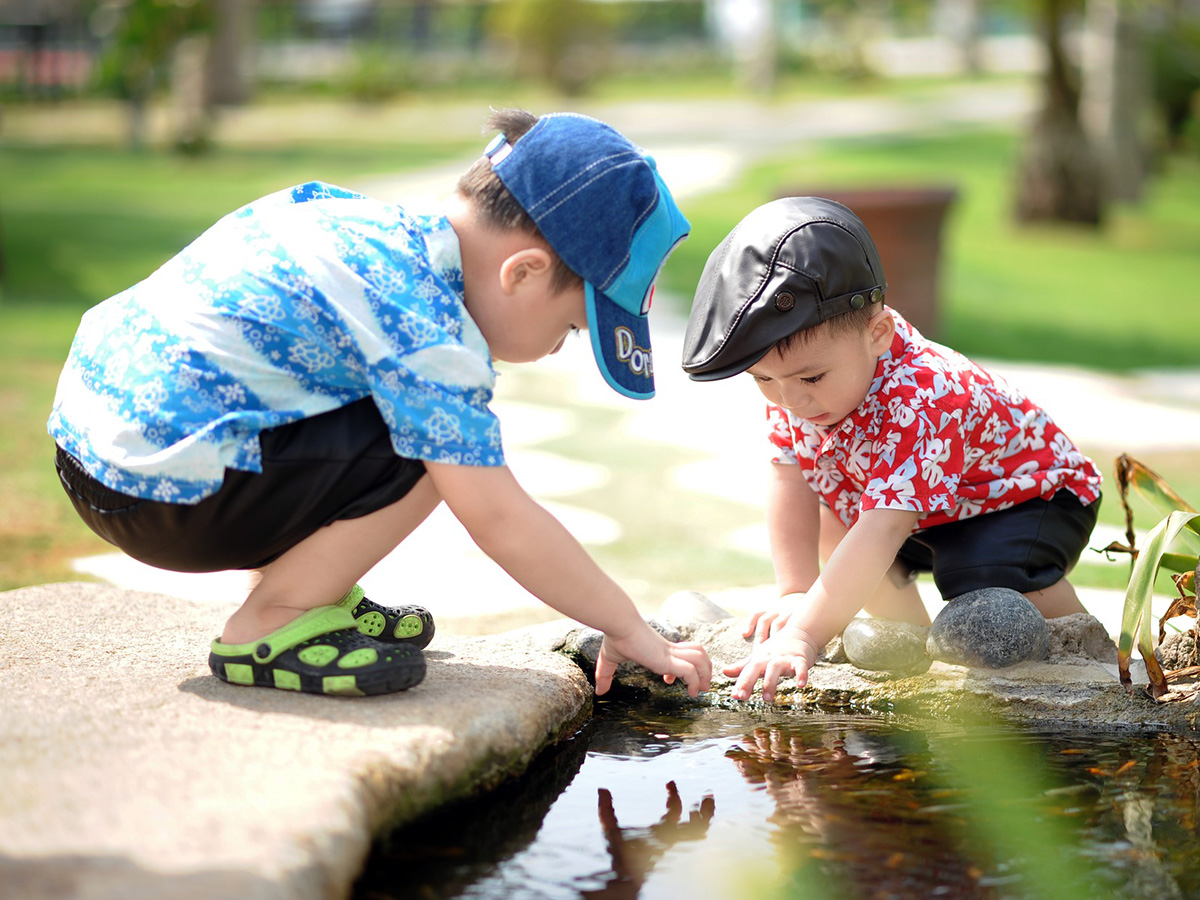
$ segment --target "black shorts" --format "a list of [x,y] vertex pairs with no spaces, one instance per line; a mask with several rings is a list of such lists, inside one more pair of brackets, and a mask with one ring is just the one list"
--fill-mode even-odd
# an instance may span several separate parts
[[924,529],[907,538],[896,557],[914,572],[932,572],[936,586],[945,600],[985,587],[1005,587],[1024,593],[1045,589],[1061,580],[1078,560],[1089,539],[1097,519],[1100,499],[1086,506],[1072,493],[1066,489],[1058,491],[1049,501],[1037,497],[1010,508]]
[[220,490],[194,505],[174,504],[136,498],[110,489],[86,473],[76,458],[57,447],[56,466],[62,484],[80,517],[93,531],[134,558],[155,567],[186,572],[260,568],[323,527],[337,520],[357,518],[391,505],[406,495],[426,473],[423,461],[396,456],[387,428],[370,397],[327,413],[261,432],[262,473],[227,470]]

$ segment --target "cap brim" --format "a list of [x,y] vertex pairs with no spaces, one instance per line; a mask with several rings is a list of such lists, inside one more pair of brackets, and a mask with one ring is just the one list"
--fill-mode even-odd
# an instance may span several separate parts
[[602,375],[610,386],[621,394],[636,399],[648,399],[655,396],[649,326],[647,318],[627,312],[600,292],[596,291],[591,283],[585,281],[585,289],[589,332],[595,359]]
[[769,346],[759,351],[757,351],[737,362],[716,368],[711,368],[698,371],[690,370],[686,361],[683,367],[685,372],[692,381],[702,382],[722,380],[735,376],[744,372],[764,358],[773,347]]

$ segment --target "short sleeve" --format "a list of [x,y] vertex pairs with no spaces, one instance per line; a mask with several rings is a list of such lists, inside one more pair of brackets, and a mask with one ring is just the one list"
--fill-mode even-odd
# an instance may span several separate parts
[[785,410],[775,404],[768,404],[766,408],[766,415],[768,426],[768,439],[771,449],[771,462],[781,464],[797,464],[798,460],[794,443],[794,438],[790,420]]
[[491,396],[490,388],[449,385],[426,378],[401,364],[376,370],[371,392],[391,433],[394,449],[401,456],[441,463],[478,466],[498,466],[504,464],[499,420],[488,406]]
[[966,461],[961,409],[946,410],[935,407],[915,409],[901,398],[894,398],[889,404],[884,426],[871,440],[870,453],[871,466],[860,501],[860,510],[893,509],[924,513],[954,509]]

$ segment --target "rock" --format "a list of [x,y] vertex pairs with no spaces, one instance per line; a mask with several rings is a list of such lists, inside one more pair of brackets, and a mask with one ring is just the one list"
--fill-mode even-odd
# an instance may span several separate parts
[[731,613],[719,606],[702,593],[684,589],[673,594],[664,601],[658,612],[658,618],[679,628],[701,624],[710,624],[734,617]]
[[[553,649],[571,658],[591,679],[604,635],[596,629],[576,625],[567,631]],[[614,679],[614,693],[619,693],[632,691],[638,693],[664,688],[673,694],[678,691],[686,697],[686,689],[681,681],[669,686],[662,682],[662,676],[651,672],[638,664],[626,661],[618,665]],[[653,618],[648,618],[646,622],[668,640],[675,642],[686,639],[679,629]]]
[[929,669],[931,661],[925,649],[929,627],[877,618],[856,618],[849,623],[842,633],[842,644],[847,660],[860,669],[889,672],[900,675],[913,675],[923,673]]
[[827,662],[836,664],[849,662],[845,650],[842,635],[838,634],[823,649],[818,658],[819,661]]
[[1197,652],[1196,636],[1194,630],[1185,632],[1169,634],[1155,650],[1155,655],[1164,670],[1171,671],[1200,664]]
[[1049,629],[1043,616],[1023,594],[1007,588],[984,588],[950,600],[935,619],[930,629],[926,645],[929,657],[949,663],[971,667],[1000,668],[1031,660],[1046,659],[1049,643]]
[[236,604],[200,603],[94,584],[55,584],[0,593],[5,651],[0,663],[0,772],[0,896],[90,898],[314,900],[348,896],[376,832],[477,792],[525,769],[542,748],[572,733],[590,713],[592,692],[581,670],[563,656],[511,644],[503,638],[437,637],[426,651],[427,679],[409,692],[366,698],[327,697],[224,684],[207,671],[207,643]]
[[1117,660],[1117,648],[1101,622],[1090,614],[1079,613],[1046,620],[1049,635],[1048,654],[1049,659],[1072,658],[1084,658],[1115,664]]

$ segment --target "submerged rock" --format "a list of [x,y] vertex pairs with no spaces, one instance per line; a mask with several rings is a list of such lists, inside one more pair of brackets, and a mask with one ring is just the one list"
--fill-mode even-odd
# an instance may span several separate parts
[[909,623],[876,618],[856,618],[843,630],[842,647],[849,662],[859,668],[874,671],[884,671],[902,675],[913,675],[922,673],[930,669],[931,661],[925,649],[929,628]]
[[1002,668],[1026,661],[1046,659],[1049,646],[1049,629],[1043,616],[1023,594],[1007,588],[986,588],[965,594],[948,602],[935,619],[930,629],[926,646],[929,657],[946,662],[971,667]]

